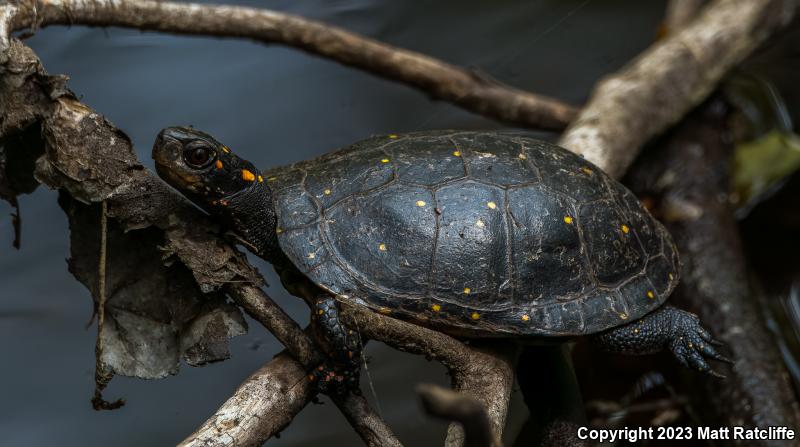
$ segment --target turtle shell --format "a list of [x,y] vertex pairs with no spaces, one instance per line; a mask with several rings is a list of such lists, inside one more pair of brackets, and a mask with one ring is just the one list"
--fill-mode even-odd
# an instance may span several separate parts
[[676,248],[665,228],[655,220],[630,191],[583,158],[550,143],[519,136],[473,132],[422,132],[371,138],[318,158],[265,172],[278,216],[278,240],[283,251],[303,274],[344,301],[364,305],[382,313],[413,321],[445,332],[478,336],[564,336],[594,333],[638,319],[664,303],[678,281],[680,265]]

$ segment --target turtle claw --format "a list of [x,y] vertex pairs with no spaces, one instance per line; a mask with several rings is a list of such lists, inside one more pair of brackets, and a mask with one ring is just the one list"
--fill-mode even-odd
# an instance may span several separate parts
[[693,369],[718,378],[725,378],[725,376],[714,371],[707,363],[707,358],[730,364],[734,363],[729,359],[721,354],[714,348],[723,345],[716,340],[701,326],[698,318],[691,314],[679,310],[673,316],[673,338],[669,346],[673,354],[680,363],[689,369]]

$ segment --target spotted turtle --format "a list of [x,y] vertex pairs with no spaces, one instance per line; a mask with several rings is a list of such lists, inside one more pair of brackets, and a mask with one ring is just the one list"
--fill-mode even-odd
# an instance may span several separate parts
[[[668,232],[625,187],[582,158],[553,144],[525,137],[484,132],[438,131],[373,137],[320,157],[261,172],[208,134],[185,126],[161,130],[152,152],[160,177],[233,231],[252,251],[274,264],[278,270],[312,282],[319,289],[318,316],[321,324],[350,355],[341,357],[344,364],[358,346],[338,322],[335,300],[366,306],[372,310],[458,336],[475,337],[569,337],[590,335],[612,353],[642,354],[670,349],[682,364],[716,376],[703,357],[725,360],[712,346],[717,343],[692,314],[664,304],[678,282],[681,267],[677,250]],[[351,388],[358,385],[353,373],[344,377]]]

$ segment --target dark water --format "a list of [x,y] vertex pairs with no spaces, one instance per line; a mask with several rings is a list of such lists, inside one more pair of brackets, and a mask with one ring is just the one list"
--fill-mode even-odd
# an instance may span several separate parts
[[[241,41],[178,37],[126,30],[59,27],[41,30],[29,42],[50,72],[69,74],[71,89],[133,138],[141,160],[150,168],[149,150],[157,130],[168,125],[189,124],[209,132],[265,168],[311,157],[373,134],[437,128],[496,128],[500,125],[441,103],[433,102],[417,91],[290,49]],[[116,377],[106,394],[108,398],[125,397],[129,403],[119,411],[94,413],[89,403],[93,387],[94,328],[84,329],[91,314],[90,294],[67,273],[68,229],[54,192],[42,189],[21,199],[24,226],[22,251],[11,249],[10,207],[0,203],[0,403],[0,444],[9,446],[174,445],[206,419],[245,377],[280,350],[272,336],[251,320],[250,333],[233,341],[231,360],[203,368],[183,367],[180,375],[155,382]],[[584,101],[595,79],[616,69],[650,44],[664,7],[664,2],[618,1],[437,1],[401,2],[386,0],[316,1],[239,2],[297,14],[327,22],[460,65],[478,68],[507,83],[576,103]],[[408,445],[433,444],[442,439],[445,425],[424,418],[413,395],[413,384],[422,381],[448,383],[441,366],[373,344],[369,345],[370,371],[385,418]],[[353,445],[359,441],[331,403],[305,409],[273,445]],[[298,321],[307,321],[306,308],[276,285],[268,290]],[[512,420],[517,427],[526,412],[516,404]]]

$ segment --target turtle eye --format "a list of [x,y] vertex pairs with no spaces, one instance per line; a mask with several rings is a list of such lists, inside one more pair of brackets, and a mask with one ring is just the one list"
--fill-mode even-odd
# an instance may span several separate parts
[[187,148],[184,152],[184,158],[189,165],[196,168],[202,168],[209,164],[215,154],[210,148],[204,145],[200,146],[195,145]]

